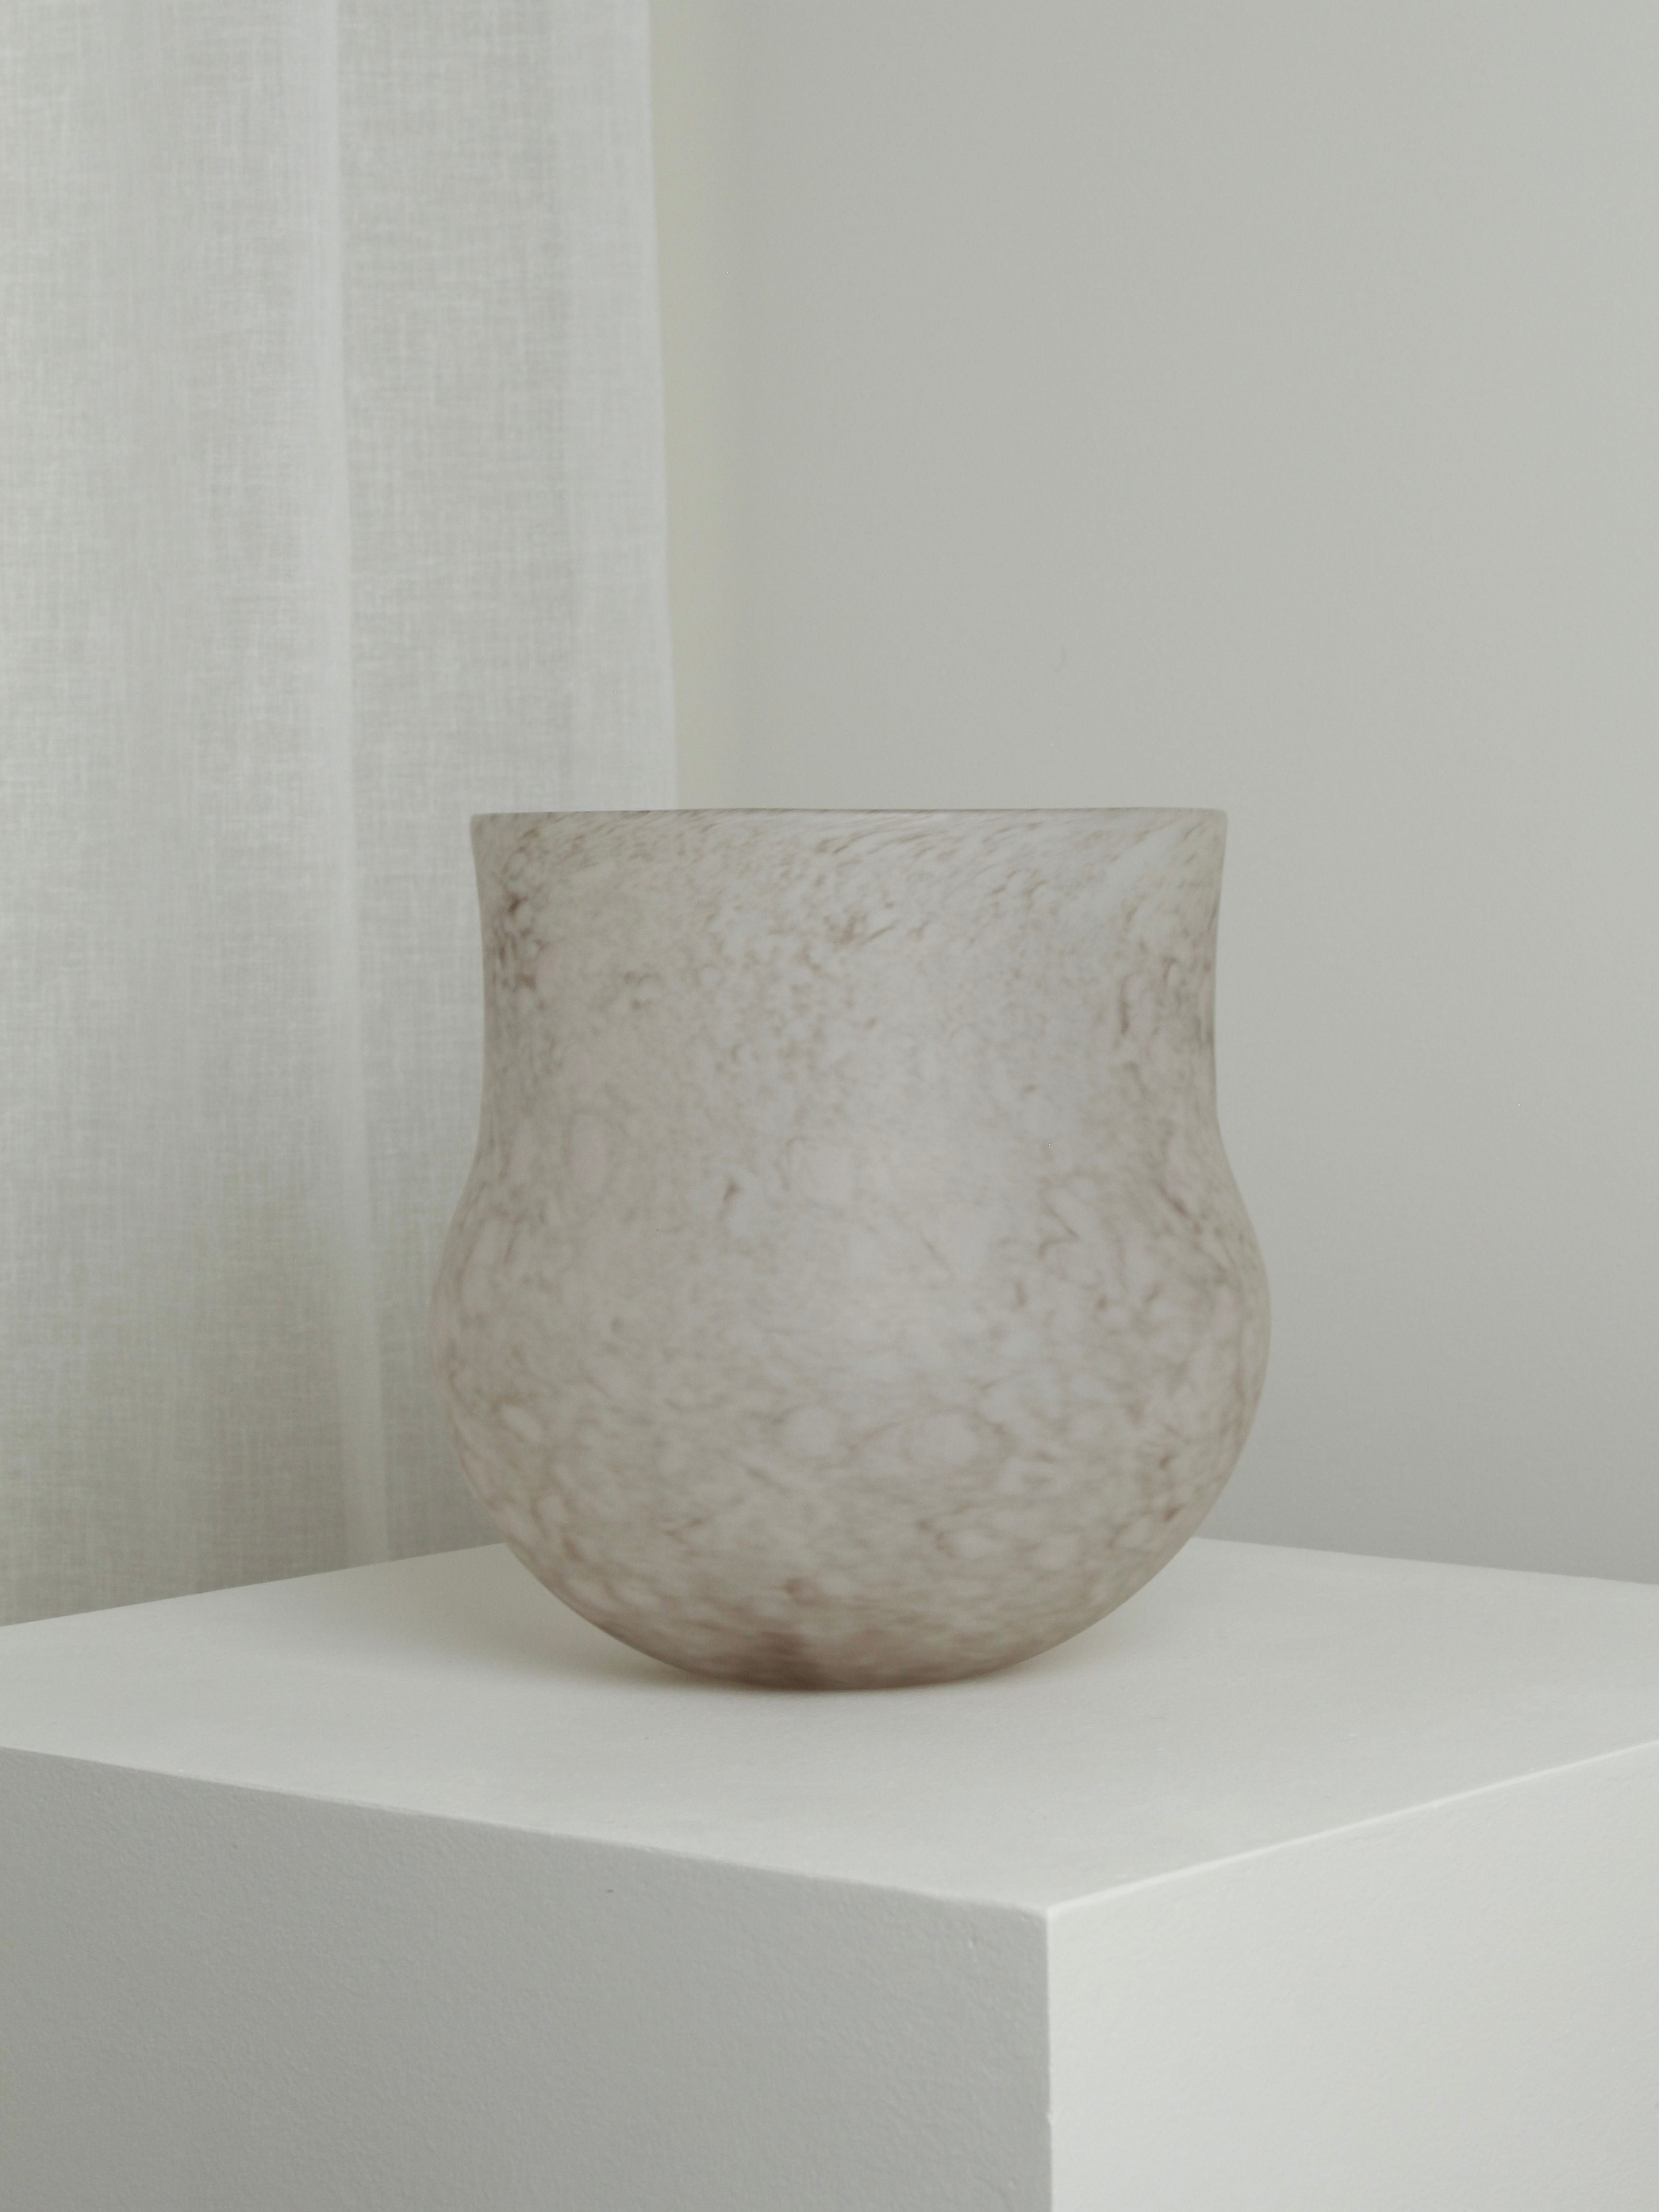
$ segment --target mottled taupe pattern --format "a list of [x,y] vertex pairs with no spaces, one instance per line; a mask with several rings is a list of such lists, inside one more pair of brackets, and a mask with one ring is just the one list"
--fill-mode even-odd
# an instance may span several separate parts
[[478,1154],[448,1239],[433,1306],[433,1347],[465,1474],[512,1548],[568,1605],[628,1643],[690,1670],[771,1684],[861,1686],[941,1680],[996,1668],[1059,1643],[1122,1601],[1169,1559],[1199,1523],[1236,1463],[1261,1393],[1268,1338],[1267,1281],[1216,1123],[1211,1006],[1224,817],[1194,811],[863,813],[685,812],[482,817],[473,824],[486,952],[486,1073]]

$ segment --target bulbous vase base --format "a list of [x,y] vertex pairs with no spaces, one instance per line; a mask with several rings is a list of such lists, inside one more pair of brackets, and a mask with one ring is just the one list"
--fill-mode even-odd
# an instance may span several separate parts
[[[801,1577],[794,1592],[769,1603],[747,1596],[724,1612],[706,1603],[681,1612],[655,1600],[637,1613],[572,1597],[568,1565],[508,1540],[516,1556],[555,1595],[616,1638],[641,1652],[690,1674],[764,1688],[861,1691],[932,1686],[997,1673],[1059,1646],[1109,1613],[1149,1581],[1184,1543],[1189,1530],[1182,1525],[1158,1553],[1122,1559],[1084,1593],[1061,1596],[1052,1574],[1032,1575],[1029,1561],[1017,1555],[981,1560],[981,1574],[970,1581],[931,1574],[929,1620],[907,1615],[895,1594],[856,1606],[820,1601]],[[943,1624],[936,1617],[941,1607],[955,1616]]]

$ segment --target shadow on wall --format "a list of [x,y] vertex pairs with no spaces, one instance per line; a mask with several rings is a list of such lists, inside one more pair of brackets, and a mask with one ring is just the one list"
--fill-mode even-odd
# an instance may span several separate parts
[[1455,1560],[1659,1579],[1659,1169],[1658,878],[1659,680],[1651,610],[1659,600],[1659,307],[1629,274],[1659,259],[1659,147],[1646,92],[1659,69],[1659,16],[1550,0],[1505,15],[1465,0],[1338,15],[1292,0],[1252,10],[877,3],[805,10],[657,0],[657,118],[683,797],[688,805],[1223,806],[1231,817],[1217,1017],[1223,1125],[1275,1285],[1274,1364],[1255,1431],[1211,1533]]

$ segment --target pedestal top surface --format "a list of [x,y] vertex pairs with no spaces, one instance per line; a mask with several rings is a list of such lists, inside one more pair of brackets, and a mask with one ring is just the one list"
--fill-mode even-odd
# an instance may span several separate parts
[[0,1747],[830,1878],[1043,1909],[1659,1741],[1659,1588],[1197,1540],[1127,1606],[1066,1645],[1001,1675],[919,1690],[836,1693],[733,1688],[678,1675],[615,1643],[557,1604],[505,1550],[494,1547],[24,1625],[0,1632]]

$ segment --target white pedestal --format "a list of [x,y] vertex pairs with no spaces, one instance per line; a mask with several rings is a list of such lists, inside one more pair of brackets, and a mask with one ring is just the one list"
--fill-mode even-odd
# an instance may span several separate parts
[[494,1548],[48,1622],[0,1636],[0,2204],[14,2212],[1652,2212],[1659,2184],[1659,1589],[1198,1541],[1127,1607],[1068,1647],[1000,1678],[921,1691],[818,1696],[728,1689],[678,1677],[591,1632]]

